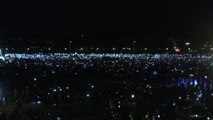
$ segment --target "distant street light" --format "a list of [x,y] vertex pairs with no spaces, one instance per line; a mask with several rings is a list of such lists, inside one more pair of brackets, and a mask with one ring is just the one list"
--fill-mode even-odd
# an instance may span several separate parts
[[71,47],[72,41],[69,41],[69,53],[71,53]]
[[186,42],[185,45],[189,46],[191,44],[188,42]]
[[133,49],[132,50],[133,55],[135,51],[135,45],[136,41],[133,41],[132,47]]
[[133,94],[132,93],[131,98],[135,98],[135,95]]

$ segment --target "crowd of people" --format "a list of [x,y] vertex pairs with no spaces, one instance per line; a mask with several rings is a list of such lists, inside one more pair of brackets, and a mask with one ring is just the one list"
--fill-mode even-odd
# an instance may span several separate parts
[[[121,54],[97,54],[59,53],[45,54],[39,53],[37,54],[4,54],[5,61],[0,62],[0,77],[2,77],[0,86],[1,90],[0,95],[0,101],[2,108],[0,111],[0,117],[4,118],[21,119],[27,118],[30,119],[108,119],[158,119],[190,118],[212,119],[213,101],[213,86],[212,82],[213,78],[213,54]],[[7,108],[12,108],[9,110],[4,110]]]

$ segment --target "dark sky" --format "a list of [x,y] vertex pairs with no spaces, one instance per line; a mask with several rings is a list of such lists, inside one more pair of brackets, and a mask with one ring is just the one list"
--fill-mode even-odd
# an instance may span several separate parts
[[208,2],[191,0],[175,1],[170,0],[162,2],[163,1],[153,1],[136,3],[130,2],[96,2],[98,1],[92,2],[91,1],[85,2],[81,1],[81,2],[68,3],[60,0],[56,1],[32,0],[20,0],[15,2],[9,0],[5,2],[1,1],[0,6],[1,15],[0,26],[1,31],[9,33],[20,33],[35,34],[39,33],[46,34],[71,34],[84,32],[85,33],[121,32],[135,32],[145,34],[152,34],[175,35],[187,38],[197,38],[210,40],[213,36],[213,2]]

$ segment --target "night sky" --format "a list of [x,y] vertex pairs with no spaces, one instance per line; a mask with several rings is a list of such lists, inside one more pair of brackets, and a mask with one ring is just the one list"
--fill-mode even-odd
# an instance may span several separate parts
[[63,35],[67,36],[82,33],[90,34],[91,33],[139,33],[144,35],[151,34],[155,35],[178,36],[189,39],[204,40],[212,41],[213,37],[213,2],[193,1],[195,0],[185,1],[179,1],[175,2],[170,0],[168,1],[153,1],[136,3],[130,2],[90,2],[83,2],[67,3],[63,1],[43,1],[39,0],[33,1],[21,0],[16,2],[8,0],[8,1],[0,3],[1,18],[0,23],[0,30],[4,33],[9,34],[20,34],[35,35],[40,34],[49,36],[54,35]]

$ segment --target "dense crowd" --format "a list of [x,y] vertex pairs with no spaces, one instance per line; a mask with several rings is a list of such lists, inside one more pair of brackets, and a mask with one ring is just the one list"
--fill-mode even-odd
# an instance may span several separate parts
[[6,118],[21,119],[25,118],[34,119],[97,119],[159,119],[190,118],[211,119],[213,112],[213,88],[212,84],[213,74],[213,55],[209,54],[196,55],[190,54],[80,54],[76,53],[72,54],[59,53],[47,54],[5,54],[5,60],[0,65],[0,76],[5,80],[1,80],[1,87],[0,102],[3,107],[13,106],[11,111],[2,109],[0,116]]

